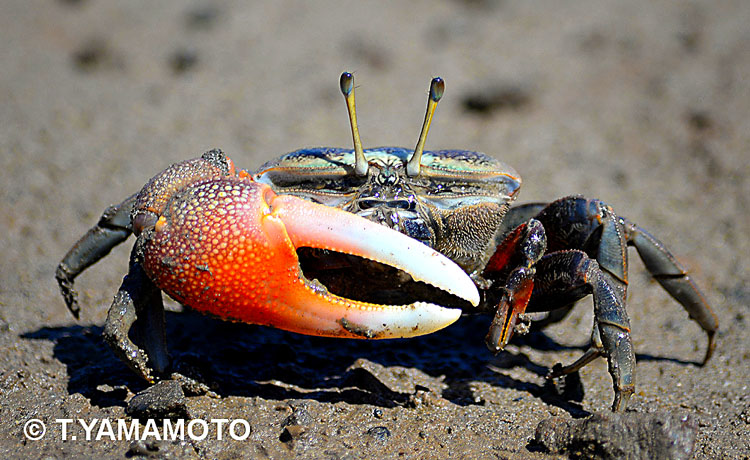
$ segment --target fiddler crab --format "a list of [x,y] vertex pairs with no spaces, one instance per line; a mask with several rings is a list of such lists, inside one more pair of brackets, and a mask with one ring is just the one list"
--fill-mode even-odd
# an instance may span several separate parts
[[461,150],[424,151],[425,140],[437,104],[444,92],[443,79],[432,79],[426,114],[417,146],[413,149],[388,147],[363,149],[357,127],[352,74],[344,72],[340,80],[350,119],[354,149],[318,148],[298,150],[264,164],[256,172],[236,171],[232,161],[219,150],[212,150],[197,158],[174,164],[151,179],[140,192],[107,209],[96,224],[68,251],[55,272],[67,306],[76,318],[79,312],[73,279],[133,233],[137,237],[130,258],[129,269],[109,311],[102,335],[118,356],[150,383],[169,374],[161,290],[186,307],[228,320],[270,326],[303,334],[362,339],[383,339],[418,336],[440,330],[469,312],[495,315],[484,341],[492,352],[502,351],[514,333],[528,330],[530,312],[550,312],[552,320],[560,319],[581,298],[593,294],[594,322],[590,348],[573,364],[553,367],[550,379],[573,373],[600,356],[606,357],[614,388],[613,411],[623,411],[634,391],[636,361],[625,304],[628,281],[628,246],[634,246],[651,275],[674,297],[709,336],[704,365],[714,350],[718,320],[684,268],[660,241],[601,201],[572,195],[553,202],[512,206],[521,186],[521,178],[513,168],[483,153]]

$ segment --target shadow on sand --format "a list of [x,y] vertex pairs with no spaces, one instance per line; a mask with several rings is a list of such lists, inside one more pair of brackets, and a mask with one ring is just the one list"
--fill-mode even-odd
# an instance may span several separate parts
[[[538,383],[541,379],[533,378],[526,381],[511,376],[513,369],[522,368],[539,377],[546,376],[548,368],[533,361],[524,353],[507,351],[493,358],[483,344],[488,320],[483,317],[466,317],[442,331],[419,338],[382,341],[367,341],[310,337],[263,327],[225,322],[190,312],[178,313],[167,312],[167,337],[173,365],[178,371],[207,384],[219,394],[279,400],[294,399],[313,399],[323,402],[343,402],[390,407],[408,404],[416,388],[430,390],[417,383],[409,372],[389,372],[389,379],[355,364],[370,361],[376,368],[396,366],[402,369],[414,368],[442,388],[441,396],[458,405],[482,404],[475,398],[472,382],[483,381],[492,385],[528,393],[577,417],[589,415],[579,404],[584,395],[577,375],[572,375],[562,394],[550,384]],[[68,367],[70,393],[81,393],[99,407],[124,406],[128,391],[139,392],[148,386],[115,357],[101,338],[101,327],[70,326],[54,328],[44,328],[24,334],[22,338],[54,341],[54,356]],[[584,350],[584,346],[572,347],[559,344],[539,330],[513,340],[541,351]],[[638,360],[663,360],[689,364],[676,359],[639,355]],[[393,384],[393,375],[404,381]]]

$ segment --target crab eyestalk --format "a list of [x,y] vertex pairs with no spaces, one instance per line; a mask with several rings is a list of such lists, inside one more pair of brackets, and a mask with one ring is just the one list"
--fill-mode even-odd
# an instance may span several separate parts
[[444,80],[439,77],[434,77],[431,82],[427,108],[422,128],[414,153],[407,164],[407,176],[414,177],[419,175],[421,167],[421,160],[427,135],[437,104],[443,95],[445,87]]
[[358,176],[367,176],[368,164],[365,156],[360,137],[357,122],[355,105],[354,84],[354,76],[349,72],[343,72],[340,78],[340,87],[346,101],[352,133],[355,155],[355,174]]
[[479,295],[473,282],[463,270],[450,260],[425,245],[398,232],[347,212],[286,195],[278,195],[265,185],[237,178],[200,183],[183,192],[168,205],[144,247],[144,268],[156,285],[180,302],[194,309],[229,319],[270,326],[311,335],[357,338],[391,338],[417,336],[438,330],[454,322],[461,315],[461,309],[444,307],[430,302],[429,298],[403,305],[386,305],[346,298],[335,294],[317,280],[307,278],[300,265],[298,248],[313,248],[360,257],[401,270],[416,281],[426,283],[468,304],[478,305]]

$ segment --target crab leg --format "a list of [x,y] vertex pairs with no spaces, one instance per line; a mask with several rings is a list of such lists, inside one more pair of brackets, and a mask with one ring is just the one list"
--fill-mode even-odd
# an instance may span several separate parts
[[[718,326],[716,317],[684,269],[661,243],[638,226],[615,214],[609,206],[598,200],[588,200],[582,197],[566,197],[551,203],[534,217],[543,224],[546,231],[549,252],[536,264],[535,289],[529,300],[528,311],[545,311],[562,308],[565,313],[577,300],[592,292],[594,299],[595,317],[591,348],[575,362],[567,366],[556,366],[548,377],[553,378],[575,372],[599,356],[606,356],[615,390],[614,411],[623,411],[634,389],[635,375],[635,361],[625,304],[628,282],[627,245],[635,246],[650,273],[688,312],[707,334],[709,341],[703,364],[709,359],[715,347],[714,336]],[[531,205],[520,210],[517,215],[522,216],[540,205]]]
[[617,286],[618,282],[609,274],[601,269],[598,263],[579,250],[564,250],[545,255],[537,265],[538,274],[537,282],[546,288],[538,290],[531,299],[539,304],[549,304],[549,299],[555,299],[564,304],[582,296],[587,291],[593,294],[595,319],[591,347],[584,355],[571,365],[565,366],[556,365],[548,377],[555,378],[575,372],[599,356],[605,356],[608,362],[609,372],[612,377],[615,396],[611,410],[618,412],[624,410],[635,387],[635,356],[630,333],[630,326],[624,303],[623,293]]
[[693,320],[697,322],[707,335],[709,343],[701,365],[705,365],[712,355],[716,345],[714,336],[718,328],[718,320],[699,289],[692,281],[688,273],[677,260],[665,247],[662,243],[643,229],[629,221],[623,220],[628,243],[636,248],[647,269],[657,282],[676,300],[683,306]]
[[427,334],[451,324],[461,315],[460,309],[440,307],[426,300],[404,305],[381,305],[339,297],[315,280],[308,280],[302,272],[296,250],[304,246],[358,256],[397,268],[410,275],[414,280],[424,282],[474,305],[478,304],[479,296],[474,283],[455,263],[421,243],[398,232],[349,213],[290,196],[278,195],[267,186],[247,179],[228,178],[199,183],[185,189],[169,203],[143,244],[143,268],[158,287],[180,302],[194,309],[229,319],[269,326],[311,335],[358,338],[396,338]]
[[[152,383],[156,376],[164,373],[168,367],[169,361],[166,344],[164,312],[161,292],[147,276],[137,260],[137,252],[135,249],[131,255],[129,272],[124,278],[109,310],[103,333],[103,337],[116,355],[138,374]],[[134,325],[136,343],[130,340],[129,332]]]
[[88,267],[107,255],[113,248],[128,238],[132,231],[130,220],[130,215],[137,195],[132,195],[121,203],[110,207],[105,210],[96,226],[92,227],[68,252],[58,266],[56,272],[56,277],[63,297],[70,312],[78,319],[80,309],[77,299],[78,295],[74,288],[74,279]]
[[[525,218],[539,210],[535,217],[541,221],[546,229],[551,251],[574,248],[581,249],[597,260],[600,267],[609,276],[612,287],[621,291],[621,298],[626,299],[628,262],[626,246],[634,246],[652,277],[676,300],[680,303],[694,321],[704,330],[708,337],[708,344],[701,366],[709,360],[716,346],[715,335],[718,328],[718,319],[687,271],[663,244],[645,230],[625,218],[615,215],[609,206],[598,200],[588,200],[582,197],[566,197],[549,204],[534,203],[511,208],[504,222],[507,234],[509,225]],[[537,312],[557,307],[557,314],[550,315],[544,322],[549,323],[562,319],[577,299],[539,302],[540,298],[532,298],[532,308]],[[591,238],[599,230],[601,235]]]

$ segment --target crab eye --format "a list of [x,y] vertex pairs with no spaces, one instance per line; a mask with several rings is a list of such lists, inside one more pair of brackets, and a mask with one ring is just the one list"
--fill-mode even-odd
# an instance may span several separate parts
[[426,138],[437,104],[443,95],[445,86],[443,78],[436,77],[431,80],[430,92],[425,117],[420,135],[416,146],[414,152],[407,165],[407,175],[411,177],[419,176],[421,168],[421,162]]
[[369,168],[369,166],[365,157],[359,133],[356,115],[353,76],[350,72],[343,72],[340,78],[340,85],[341,91],[345,98],[351,126],[355,155],[355,162],[354,171],[357,176],[366,176]]

